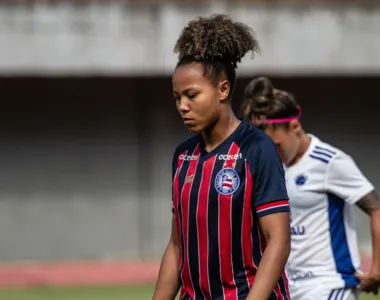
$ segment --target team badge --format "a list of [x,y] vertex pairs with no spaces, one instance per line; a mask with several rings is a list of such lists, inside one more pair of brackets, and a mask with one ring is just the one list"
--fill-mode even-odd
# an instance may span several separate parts
[[240,184],[240,179],[236,171],[232,168],[224,168],[218,172],[215,179],[215,188],[220,194],[225,195],[229,195],[234,193],[238,188]]
[[305,175],[301,174],[302,175],[298,175],[295,179],[295,184],[298,186],[304,185],[307,179],[307,177]]

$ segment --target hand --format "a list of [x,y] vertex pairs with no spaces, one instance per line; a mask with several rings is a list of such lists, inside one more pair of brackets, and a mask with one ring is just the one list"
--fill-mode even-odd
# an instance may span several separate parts
[[380,275],[374,274],[371,272],[366,274],[362,274],[356,273],[355,276],[359,279],[360,283],[357,287],[359,289],[364,292],[368,293],[372,293],[376,295],[378,294],[380,285]]

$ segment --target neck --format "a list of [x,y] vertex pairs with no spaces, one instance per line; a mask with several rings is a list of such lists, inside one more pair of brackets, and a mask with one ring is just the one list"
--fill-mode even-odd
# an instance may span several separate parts
[[310,145],[311,141],[311,139],[303,130],[301,133],[300,140],[300,144],[298,149],[297,154],[295,158],[288,166],[294,165],[295,164],[300,160],[307,150]]
[[214,125],[211,126],[201,133],[205,144],[205,150],[209,152],[216,148],[220,144],[229,136],[234,132],[239,125],[240,121],[234,114],[231,107],[226,112],[221,114],[221,115]]

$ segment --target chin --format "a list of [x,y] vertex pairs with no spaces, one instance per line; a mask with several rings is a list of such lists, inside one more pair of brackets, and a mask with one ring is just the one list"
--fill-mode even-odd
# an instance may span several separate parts
[[201,133],[204,129],[204,127],[199,124],[193,124],[195,125],[187,126],[186,126],[189,132],[196,134]]
[[187,127],[188,131],[192,133],[197,134],[202,132],[202,128],[196,127],[198,126],[194,126],[192,127]]

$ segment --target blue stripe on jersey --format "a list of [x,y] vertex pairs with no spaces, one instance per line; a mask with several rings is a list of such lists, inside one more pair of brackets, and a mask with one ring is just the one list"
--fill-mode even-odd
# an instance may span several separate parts
[[339,300],[339,296],[343,290],[344,289],[339,289],[336,294],[335,299],[338,300]]
[[[219,223],[218,216],[219,206],[218,193],[215,188],[211,188],[209,192],[208,213],[208,245],[209,249],[208,260],[208,267],[209,273],[214,275],[209,277],[209,281],[211,297],[213,299],[220,299],[224,297],[222,284],[221,279],[220,271],[219,248]],[[225,161],[216,159],[214,166],[214,170],[221,170]],[[212,187],[214,186],[216,175],[217,172],[213,172],[210,183]]]
[[[188,229],[188,244],[189,242],[188,251],[188,256],[191,260],[189,258],[189,264],[190,274],[195,295],[194,295],[196,299],[203,298],[202,293],[199,282],[199,261],[198,250],[197,221],[196,216],[197,218],[198,197],[191,197],[191,201],[189,201]],[[196,170],[194,174],[192,186],[190,194],[197,194],[198,192],[202,176],[203,165],[204,161],[199,161]]]
[[347,291],[346,289],[342,289],[342,294],[339,300],[345,299],[344,298],[345,294]]
[[329,164],[329,160],[328,160],[324,158],[320,157],[310,154],[309,153],[309,157],[311,157],[311,158],[319,160],[327,164],[328,162]]
[[330,158],[332,158],[332,155],[330,154],[325,153],[320,151],[314,150],[312,150],[312,153],[315,154],[324,156]]
[[[178,206],[179,224],[180,222],[179,227],[182,228],[183,224],[182,206],[182,202],[180,201],[178,201]],[[180,184],[183,184],[186,172],[186,171],[183,167],[179,175],[179,183],[181,187],[182,185]],[[184,260],[184,251],[180,251],[181,259],[181,264],[179,267],[179,274],[181,274],[182,268],[183,270]],[[181,249],[184,249],[184,243],[183,234],[181,234],[180,237],[180,243]],[[179,276],[180,285],[183,287],[183,284],[181,276]],[[179,192],[180,193],[179,198],[181,194],[181,189]],[[183,174],[182,176],[180,175]]]
[[343,215],[343,211],[345,203],[342,199],[332,194],[328,193],[329,213],[330,232],[331,244],[335,261],[337,272],[341,274],[342,278],[345,282],[345,287],[349,288],[357,286],[359,284],[359,280],[354,276],[355,271],[348,246],[344,223]]
[[319,146],[315,146],[316,149],[325,151],[332,154],[336,154],[337,153],[333,151],[326,148],[324,148]]
[[[231,228],[232,232],[231,239],[232,237],[232,264],[234,277],[234,281],[237,287],[237,299],[246,299],[250,289],[245,272],[242,272],[244,269],[243,257],[242,252],[242,226],[244,202],[244,196],[240,201],[236,201],[239,199],[233,198],[232,205],[231,214],[233,214],[234,218],[232,218]],[[245,160],[238,160],[236,165],[236,169],[245,168]],[[241,189],[246,187],[241,185],[239,188]]]
[[191,297],[186,293],[183,298],[183,300],[191,300]]

